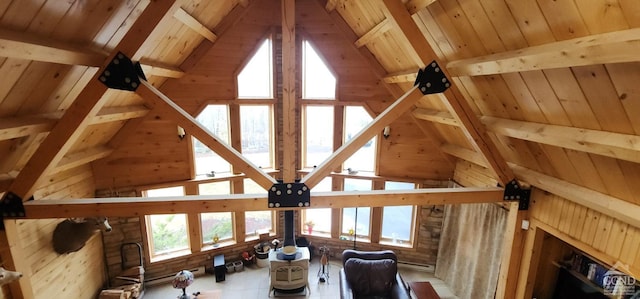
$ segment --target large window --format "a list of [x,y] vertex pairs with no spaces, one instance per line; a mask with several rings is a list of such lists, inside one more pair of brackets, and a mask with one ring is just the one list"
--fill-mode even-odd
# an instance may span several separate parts
[[[250,239],[254,238],[263,233],[275,233],[275,221],[274,212],[271,210],[267,210],[263,211],[249,211],[245,212],[245,227],[246,237]],[[267,192],[264,188],[250,179],[244,179],[244,194],[263,194]]]
[[[374,172],[375,168],[376,138],[375,136],[344,162],[344,168],[354,171],[359,171]],[[345,143],[353,138],[369,124],[372,120],[372,118],[364,108],[359,106],[347,106],[345,110],[344,125],[344,139]]]
[[[307,209],[301,210],[302,220],[302,234],[309,234],[325,236],[331,236],[332,218],[332,208],[318,208],[316,209]],[[314,192],[320,192],[331,191],[332,179],[331,177],[327,177],[318,183],[313,189]]]
[[[342,227],[341,231],[342,235],[346,235],[352,237],[355,235],[358,240],[369,240],[370,234],[371,207],[354,207],[352,208],[343,208],[342,213]],[[372,184],[371,180],[357,179],[346,178],[344,181],[344,191],[366,191],[371,190]]]
[[266,39],[259,47],[251,59],[247,63],[237,77],[238,85],[238,98],[273,98],[273,71],[271,39]]
[[303,41],[303,99],[336,99],[336,78],[316,51],[308,41]]
[[[200,213],[200,225],[203,245],[210,245],[217,246],[221,243],[232,241],[234,240],[234,221],[232,212],[217,212],[213,213]],[[218,195],[229,194],[231,193],[229,181],[216,182],[199,184],[199,195]]]
[[[381,237],[381,242],[402,245],[400,244],[410,245],[413,240],[415,218],[416,218],[414,206],[388,206],[383,208],[382,228]],[[402,190],[415,189],[415,183],[386,181],[385,184],[385,190]]]
[[[215,173],[228,173],[232,170],[229,163],[205,145],[195,138],[193,138],[194,146],[195,170],[197,176],[215,176]],[[223,142],[229,145],[230,139],[229,128],[228,105],[208,105],[195,119],[210,131],[215,136]]]
[[[157,215],[149,215],[145,216],[145,221],[150,257],[152,261],[178,255],[190,253],[189,248],[189,238],[186,214],[159,214]],[[143,192],[143,196],[150,197],[184,196],[184,187],[175,187],[147,190]]]
[[271,105],[242,105],[240,108],[241,134],[242,154],[254,164],[262,168],[272,168],[272,120]]
[[310,168],[319,165],[333,153],[333,136],[334,110],[332,106],[305,106],[304,125],[305,125],[304,138],[304,167]]

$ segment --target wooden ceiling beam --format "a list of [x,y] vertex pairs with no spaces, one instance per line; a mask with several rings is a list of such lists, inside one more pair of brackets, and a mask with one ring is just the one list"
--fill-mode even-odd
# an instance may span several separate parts
[[640,163],[640,136],[603,131],[529,122],[520,121],[484,116],[480,119],[487,127],[491,131],[497,134],[519,139],[576,150],[589,153],[596,154],[632,162]]
[[467,161],[482,167],[486,168],[490,167],[482,155],[472,150],[453,144],[445,143],[440,146],[440,149],[445,153],[450,155]]
[[384,82],[391,84],[392,83],[398,83],[413,82],[415,81],[417,76],[417,72],[415,71],[401,71],[403,72],[398,72],[390,74],[387,75],[383,78]]
[[337,150],[308,175],[303,178],[301,182],[312,188],[331,172],[335,169],[370,140],[384,129],[384,127],[390,124],[404,113],[410,109],[424,96],[416,85],[399,98],[384,111],[376,117],[373,120],[369,125],[365,127],[355,136]]
[[[99,79],[100,74],[98,71],[87,84],[54,127],[16,178],[9,189],[24,200],[28,200],[38,182],[42,177],[46,176],[53,166],[58,164],[68,150],[78,139],[90,123],[91,119],[98,113],[106,100],[103,96],[107,88]],[[127,55],[133,55],[137,51],[174,4],[174,1],[156,1],[149,4],[115,48],[113,52],[108,59],[104,61],[101,69],[105,68],[120,50]]]
[[425,120],[437,123],[453,126],[459,127],[460,124],[449,112],[423,108],[416,108],[412,113],[413,116],[419,119]]
[[199,21],[183,9],[180,8],[175,11],[173,16],[182,23],[196,32],[202,36],[206,39],[213,43],[219,38],[209,29],[205,26]]
[[177,67],[164,65],[160,63],[154,62],[149,62],[142,59],[140,62],[142,70],[146,76],[155,76],[167,78],[173,78],[178,79],[184,76],[185,72]]
[[387,19],[385,19],[379,23],[366,33],[361,36],[355,43],[355,46],[359,48],[371,42],[379,37],[386,32],[393,28],[393,24]]
[[187,132],[196,138],[215,152],[228,162],[233,165],[234,169],[244,173],[262,187],[267,190],[273,186],[277,181],[255,165],[232,147],[219,139],[192,116],[153,86],[148,82],[140,78],[141,82],[140,86],[137,88],[136,93],[151,104],[155,109],[159,109],[167,113],[180,126]]
[[55,168],[52,172],[59,172],[74,168],[82,165],[87,164],[99,159],[109,156],[115,149],[104,146],[96,146],[98,147],[91,148],[68,154],[63,157]]
[[558,179],[512,163],[509,163],[518,178],[538,188],[557,195],[585,207],[619,220],[634,226],[640,229],[640,206],[581,186]]
[[[174,197],[154,197],[150,198],[136,197],[104,198],[32,201],[24,203],[27,219],[58,218],[102,216],[115,217],[133,217],[152,214],[187,213],[226,212],[239,212],[260,210],[267,206],[267,194],[234,194],[232,195],[217,195]],[[375,207],[409,205],[473,204],[474,203],[503,202],[503,189],[499,188],[427,188],[423,189],[405,190],[400,191],[394,190],[323,192],[311,192],[311,208],[337,208],[363,206]],[[288,210],[301,208],[281,208]]]
[[327,0],[326,3],[325,8],[327,12],[331,12],[335,10],[341,0]]
[[640,47],[640,28],[625,30],[593,35],[510,51],[468,59],[452,61],[447,64],[447,70],[454,76],[474,76],[547,69],[554,68],[561,68],[600,64],[631,62],[640,61],[638,54]]
[[292,183],[297,177],[296,171],[298,167],[297,158],[297,141],[299,134],[296,123],[297,119],[296,106],[296,62],[295,15],[295,0],[281,0],[282,30],[282,91],[283,95],[282,109],[283,125],[282,132],[283,136],[282,155],[283,159],[281,172],[284,183]]
[[102,108],[98,113],[91,121],[91,125],[110,122],[127,120],[136,118],[140,118],[146,116],[150,111],[147,107],[140,105],[134,105],[130,106],[108,107]]
[[[441,95],[444,103],[449,106],[449,110],[453,113],[458,122],[462,125],[463,131],[470,143],[481,153],[485,156],[491,167],[490,168],[496,176],[496,179],[504,186],[515,177],[497,148],[491,139],[467,102],[463,97],[463,93],[459,90],[453,81],[451,87]],[[424,66],[425,65],[439,60],[435,52],[418,27],[402,2],[394,0],[383,0],[386,11],[385,15],[394,20],[406,39],[410,47],[420,58]],[[447,75],[447,70],[443,68],[442,71]],[[445,64],[437,63],[442,66]]]
[[408,0],[405,4],[406,7],[410,14],[413,15],[420,11],[420,10],[424,9],[433,3],[437,1],[435,0]]
[[37,117],[15,117],[13,118],[6,118],[0,119],[0,140],[7,140],[50,131],[58,120],[49,118]]

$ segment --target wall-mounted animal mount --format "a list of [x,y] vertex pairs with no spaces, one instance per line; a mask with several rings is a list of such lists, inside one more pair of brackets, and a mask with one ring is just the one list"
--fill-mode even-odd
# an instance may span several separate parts
[[6,270],[4,267],[0,267],[0,286],[4,285],[18,279],[22,277],[22,273],[13,271]]
[[54,249],[57,253],[62,254],[78,251],[84,246],[87,240],[91,237],[95,230],[103,228],[105,232],[110,232],[112,229],[106,217],[97,217],[95,218],[72,218],[64,220],[57,225],[53,232],[52,244]]

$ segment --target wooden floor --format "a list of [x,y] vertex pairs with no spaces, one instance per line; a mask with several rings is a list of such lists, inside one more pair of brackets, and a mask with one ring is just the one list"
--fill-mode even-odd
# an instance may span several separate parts
[[[221,290],[221,298],[269,298],[269,275],[268,268],[260,268],[254,266],[246,268],[241,272],[227,273],[225,281],[216,283],[213,275],[206,275],[197,277],[192,285],[187,288],[187,293],[192,294],[199,291],[216,290]],[[315,259],[311,262],[309,274],[310,293],[305,296],[286,296],[290,298],[322,298],[330,299],[340,298],[338,274],[341,266],[339,261],[331,261],[329,268],[329,283],[320,283],[317,278],[319,266],[319,260]],[[406,282],[413,281],[429,281],[442,299],[457,299],[448,288],[444,282],[434,277],[433,273],[424,268],[412,266],[405,266],[401,264],[399,271]],[[160,299],[177,298],[183,290],[173,289],[169,283],[148,287],[143,299]]]

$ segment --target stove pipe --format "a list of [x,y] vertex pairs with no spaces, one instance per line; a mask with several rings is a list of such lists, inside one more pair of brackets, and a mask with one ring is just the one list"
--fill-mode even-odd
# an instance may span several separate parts
[[296,253],[295,234],[294,225],[294,210],[285,210],[284,213],[284,240],[282,252],[288,255]]

